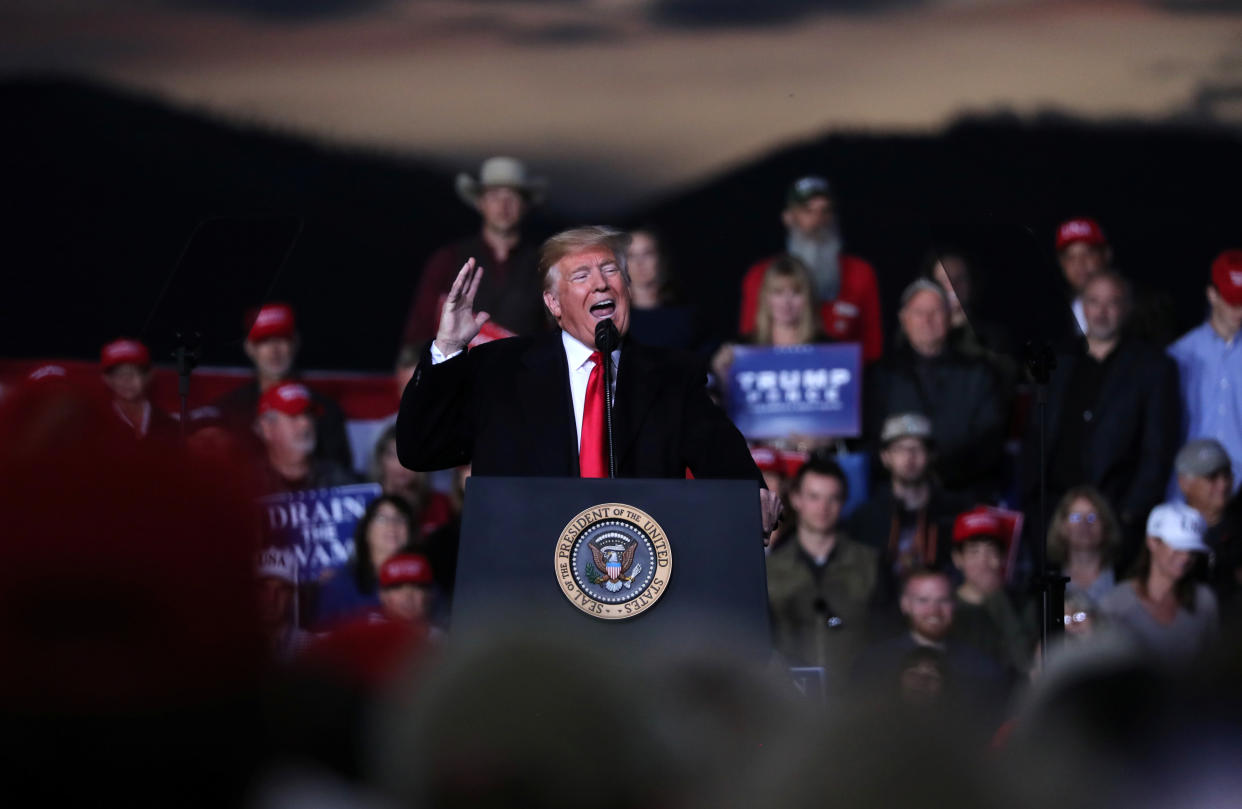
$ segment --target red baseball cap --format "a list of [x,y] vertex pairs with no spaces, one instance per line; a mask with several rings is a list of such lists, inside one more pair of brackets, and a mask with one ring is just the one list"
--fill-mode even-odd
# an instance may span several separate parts
[[1008,547],[1009,538],[1004,522],[996,515],[985,509],[975,509],[959,515],[955,520],[953,532],[953,542],[960,543],[974,539],[994,539]]
[[149,367],[151,363],[149,350],[144,344],[137,340],[126,338],[121,338],[107,344],[101,349],[100,360],[102,368],[105,372],[121,364],[133,364],[144,368]]
[[310,390],[305,386],[296,382],[285,382],[268,389],[259,399],[257,411],[259,415],[272,411],[276,411],[291,416],[296,416],[308,411],[317,414],[318,408],[313,401]]
[[381,565],[379,573],[379,582],[381,587],[389,587],[407,584],[413,584],[423,586],[431,585],[433,581],[431,566],[426,557],[421,554],[411,553],[399,553],[391,557]]
[[752,447],[750,451],[754,462],[759,469],[764,472],[771,471],[783,472],[783,467],[780,459],[776,451],[767,447]]
[[264,305],[254,314],[252,323],[248,333],[248,341],[255,342],[274,337],[292,338],[296,332],[294,314],[292,307],[283,303],[273,303]]
[[1099,224],[1091,218],[1078,218],[1065,221],[1057,228],[1055,248],[1058,252],[1074,242],[1083,242],[1090,245],[1097,246],[1106,245],[1108,242]]
[[1221,253],[1212,263],[1212,283],[1225,301],[1231,306],[1237,306],[1242,305],[1242,249],[1229,249]]

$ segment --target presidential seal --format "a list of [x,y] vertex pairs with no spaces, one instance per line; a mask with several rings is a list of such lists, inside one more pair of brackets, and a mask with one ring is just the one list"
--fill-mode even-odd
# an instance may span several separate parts
[[616,503],[596,505],[581,512],[567,524],[557,542],[554,562],[557,579],[562,591],[575,607],[595,617],[610,620],[626,619],[646,611],[664,594],[670,578],[673,560],[668,540],[660,526],[646,513],[632,506]]

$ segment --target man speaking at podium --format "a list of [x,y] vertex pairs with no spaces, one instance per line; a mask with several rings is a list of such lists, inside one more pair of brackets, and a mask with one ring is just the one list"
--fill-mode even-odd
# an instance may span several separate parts
[[609,477],[602,355],[596,348],[597,328],[610,319],[622,339],[611,354],[615,374],[612,430],[617,477],[684,478],[687,467],[697,478],[752,479],[757,482],[765,539],[779,520],[780,497],[765,489],[742,435],[707,395],[704,376],[697,361],[687,355],[645,347],[625,338],[629,326],[630,294],[625,259],[628,236],[607,227],[574,228],[549,238],[541,248],[539,264],[545,307],[560,327],[560,332],[499,340],[466,350],[490,315],[472,309],[483,271],[471,257],[459,272],[444,303],[438,333],[404,393],[397,422],[397,452],[404,466],[425,471],[471,463],[473,474],[499,476]]

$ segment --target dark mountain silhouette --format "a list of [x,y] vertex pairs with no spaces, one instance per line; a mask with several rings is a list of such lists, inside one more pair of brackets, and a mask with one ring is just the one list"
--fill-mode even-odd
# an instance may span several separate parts
[[[391,365],[404,316],[423,260],[441,242],[471,232],[478,220],[453,192],[452,174],[412,160],[331,147],[293,136],[230,125],[115,89],[75,81],[48,79],[0,83],[0,106],[9,122],[0,138],[0,168],[13,207],[3,221],[9,280],[0,335],[5,355],[91,356],[106,339],[140,330],[188,238],[202,219],[214,216],[298,216],[305,226],[273,295],[296,305],[304,338],[303,363],[309,367],[380,368]],[[206,357],[211,363],[244,361],[238,352]],[[252,267],[224,265],[219,274],[253,272]]]
[[[420,265],[435,246],[472,231],[477,220],[452,192],[452,174],[411,158],[330,146],[290,135],[239,126],[100,85],[59,78],[0,82],[0,104],[8,123],[0,136],[0,166],[9,201],[2,221],[7,284],[0,327],[0,351],[7,356],[93,356],[103,341],[141,329],[185,242],[199,221],[214,214],[300,216],[305,227],[273,294],[297,305],[305,338],[302,363],[309,367],[376,369],[389,367]],[[1094,215],[1114,241],[1118,265],[1141,285],[1169,295],[1177,331],[1200,319],[1208,263],[1221,248],[1242,243],[1232,189],[1240,188],[1239,136],[1226,130],[1129,123],[1093,125],[1048,116],[1031,121],[997,116],[966,120],[936,135],[837,134],[795,145],[623,215],[621,224],[654,223],[663,231],[685,287],[720,338],[735,328],[738,280],[750,262],[779,248],[784,237],[777,217],[789,180],[812,171],[829,175],[838,191],[846,243],[877,266],[891,328],[896,298],[930,245],[956,245],[975,258],[990,319],[1010,324],[1021,335],[1038,333],[1060,292],[1051,244],[1055,223],[1071,215]],[[543,211],[533,227],[537,235],[574,221],[573,212]],[[213,363],[241,362],[240,354],[226,351],[206,358]],[[220,264],[217,273],[253,273],[253,267]]]
[[1049,114],[1031,122],[1008,116],[965,119],[938,135],[837,134],[786,147],[749,165],[650,206],[642,215],[676,236],[677,264],[690,291],[713,290],[717,306],[709,312],[718,332],[726,333],[735,319],[737,282],[749,262],[780,249],[785,235],[778,217],[789,181],[803,174],[821,173],[834,183],[847,250],[870,259],[878,271],[888,328],[894,327],[897,299],[930,248],[954,246],[972,257],[988,318],[1010,325],[1018,341],[1045,333],[1048,308],[1063,305],[1061,282],[1052,245],[1056,224],[1074,215],[1098,219],[1114,245],[1116,265],[1149,297],[1166,297],[1169,318],[1163,329],[1179,333],[1202,319],[1209,263],[1222,248],[1242,244],[1230,190],[1242,179],[1239,133],[1224,129],[1130,123],[1090,125]]

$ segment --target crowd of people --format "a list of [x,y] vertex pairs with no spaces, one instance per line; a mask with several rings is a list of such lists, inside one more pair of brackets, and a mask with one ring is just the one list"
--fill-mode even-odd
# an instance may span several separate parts
[[[1000,728],[1016,694],[1040,675],[1052,650],[1041,648],[1036,562],[1043,553],[1066,576],[1064,647],[1124,647],[1163,674],[1182,676],[1202,665],[1237,619],[1242,572],[1242,349],[1242,250],[1224,250],[1208,268],[1183,268],[1187,282],[1206,287],[1206,320],[1167,346],[1131,327],[1139,293],[1117,266],[1101,225],[1087,217],[1067,220],[1049,237],[1065,280],[1065,327],[1046,389],[1046,421],[1017,405],[1043,386],[1019,364],[1004,324],[981,319],[975,303],[974,269],[962,252],[933,251],[901,294],[895,334],[885,336],[878,289],[886,282],[864,258],[848,253],[837,221],[840,204],[827,178],[806,176],[791,183],[780,215],[788,236],[780,251],[739,270],[741,303],[735,337],[713,342],[665,258],[664,235],[649,225],[631,232],[627,262],[633,309],[628,337],[642,344],[695,354],[715,395],[725,395],[735,347],[857,343],[865,366],[860,436],[797,436],[755,443],[752,453],[768,487],[785,498],[788,518],[766,555],[773,646],[784,666],[817,668],[830,701],[878,687],[902,705],[965,703]],[[347,659],[363,679],[379,677],[377,659],[396,665],[398,652],[451,639],[453,585],[468,465],[438,478],[404,468],[398,459],[395,423],[401,392],[431,352],[444,299],[459,267],[470,257],[485,267],[476,303],[491,316],[478,341],[549,329],[535,267],[538,250],[523,223],[546,189],[518,160],[497,156],[458,180],[458,192],[481,216],[479,231],[434,253],[423,268],[394,365],[392,416],[372,428],[366,468],[356,468],[342,408],[299,376],[296,312],[284,303],[265,303],[252,314],[245,348],[254,376],[214,403],[191,411],[184,429],[188,451],[263,496],[372,481],[380,491],[356,525],[349,564],[308,583],[288,549],[262,548],[253,567],[258,623],[272,661]],[[121,338],[101,348],[100,367],[115,431],[139,443],[174,443],[181,426],[150,402],[151,356],[139,340]],[[866,457],[862,494],[852,508],[844,459]],[[31,374],[30,387],[58,381],[54,365]]]

